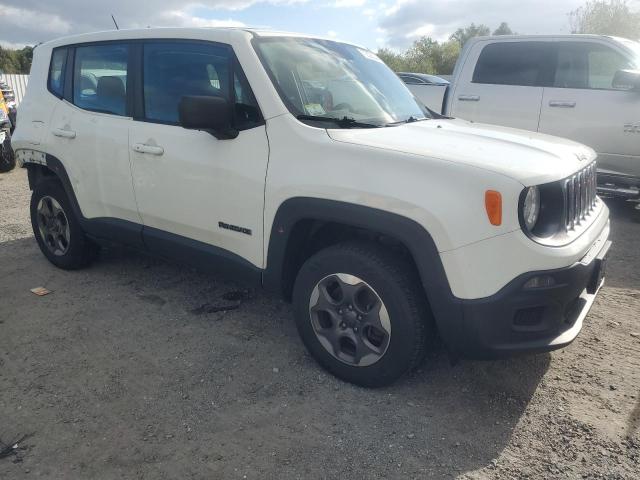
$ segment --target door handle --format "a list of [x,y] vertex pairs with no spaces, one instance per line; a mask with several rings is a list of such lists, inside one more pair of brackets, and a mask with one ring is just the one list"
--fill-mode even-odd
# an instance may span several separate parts
[[158,156],[163,155],[164,151],[163,147],[138,143],[133,145],[132,149],[139,153],[145,153]]
[[56,128],[52,130],[52,134],[55,136],[64,138],[73,139],[76,137],[76,132],[71,130]]
[[460,95],[458,98],[459,101],[472,101],[476,102],[480,100],[480,96],[478,95]]
[[550,107],[565,108],[573,108],[576,106],[576,102],[564,101],[550,101],[549,104]]

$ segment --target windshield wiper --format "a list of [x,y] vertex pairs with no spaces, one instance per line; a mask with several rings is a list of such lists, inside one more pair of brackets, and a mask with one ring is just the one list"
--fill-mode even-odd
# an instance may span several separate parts
[[341,118],[335,117],[329,117],[309,115],[298,115],[296,118],[299,120],[307,121],[330,122],[334,123],[341,128],[379,128],[382,126],[380,125],[360,122],[352,118],[345,116]]
[[411,116],[405,120],[403,120],[395,122],[388,123],[384,126],[394,126],[408,123],[412,123],[431,119],[432,118],[428,117],[417,118],[413,116]]

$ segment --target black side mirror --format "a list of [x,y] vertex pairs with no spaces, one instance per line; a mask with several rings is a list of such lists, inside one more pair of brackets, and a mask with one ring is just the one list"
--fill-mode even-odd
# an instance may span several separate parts
[[640,91],[640,70],[620,70],[615,73],[612,84],[613,89],[632,91]]
[[187,129],[201,130],[209,133],[221,140],[228,139],[233,139],[237,137],[239,133],[233,126],[233,111],[232,107],[226,99],[222,97],[210,96],[182,96],[178,106],[179,118],[181,126]]

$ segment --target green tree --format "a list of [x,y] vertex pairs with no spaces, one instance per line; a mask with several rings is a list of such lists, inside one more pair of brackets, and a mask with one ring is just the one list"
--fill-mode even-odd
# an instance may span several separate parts
[[494,36],[507,35],[513,35],[514,33],[506,22],[502,22],[499,26],[493,33]]
[[416,40],[406,53],[405,56],[407,63],[408,71],[424,73],[435,73],[437,61],[439,54],[439,43],[429,37],[421,37],[420,39]]
[[0,48],[0,70],[6,73],[15,73],[19,67],[15,62],[14,56],[11,50]]
[[406,62],[404,54],[395,52],[387,48],[377,50],[377,56],[391,69],[396,72],[406,71]]
[[5,73],[24,74],[28,74],[30,70],[33,54],[33,47],[27,47],[17,50],[5,49],[0,46],[0,69]]
[[443,75],[451,75],[453,72],[461,50],[459,43],[455,41],[448,41],[448,42],[441,44],[441,51],[440,62],[435,73]]
[[20,73],[29,74],[31,66],[33,57],[33,47],[27,46],[22,49],[18,51],[18,58]]
[[[490,28],[483,25],[476,25],[472,23],[469,27],[459,29],[445,42],[439,42],[429,37],[422,37],[415,41],[406,52],[397,52],[386,48],[378,50],[377,54],[391,69],[397,72],[409,72],[446,75],[452,74],[462,47],[467,40],[476,36],[490,35]],[[511,30],[507,23],[503,22],[495,31],[495,35],[512,34]]]
[[478,25],[472,24],[465,28],[460,28],[453,33],[450,37],[450,40],[457,41],[461,49],[467,41],[472,38],[479,36],[485,36],[490,35],[491,30],[487,26],[482,24]]
[[640,38],[640,13],[632,10],[627,0],[596,0],[594,1],[589,1],[583,6],[575,10],[570,13],[570,22],[572,33],[584,33],[608,35],[614,35],[634,39]]

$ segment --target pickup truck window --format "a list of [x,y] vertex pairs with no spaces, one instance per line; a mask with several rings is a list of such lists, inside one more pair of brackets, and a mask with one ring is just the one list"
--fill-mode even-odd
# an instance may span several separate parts
[[557,65],[554,86],[560,88],[595,89],[611,89],[614,76],[618,70],[634,68],[633,62],[619,52],[599,43],[589,42],[560,42],[558,48]]
[[400,79],[374,54],[369,51],[350,45],[332,41],[297,37],[266,37],[254,39],[254,46],[265,68],[287,108],[296,116],[312,123],[307,117],[319,117],[351,120],[335,126],[343,128],[365,128],[428,118],[427,114]]
[[474,71],[472,83],[525,86],[549,86],[552,80],[554,68],[553,55],[553,47],[551,42],[499,42],[489,44],[483,48]]
[[82,109],[125,116],[126,112],[126,93],[128,62],[128,46],[124,44],[110,44],[76,47],[75,52],[73,94],[73,103]]
[[634,69],[640,69],[640,42],[623,39],[618,39],[631,53],[634,66]]

